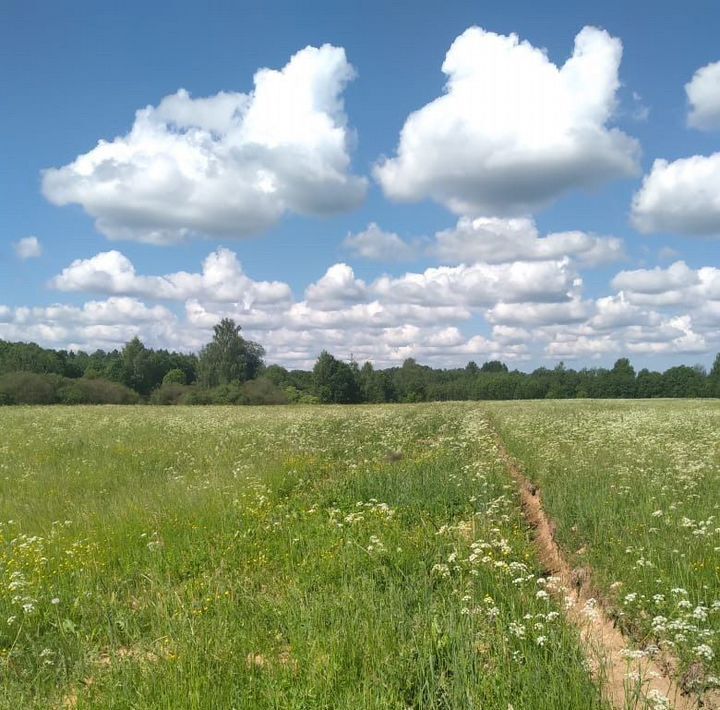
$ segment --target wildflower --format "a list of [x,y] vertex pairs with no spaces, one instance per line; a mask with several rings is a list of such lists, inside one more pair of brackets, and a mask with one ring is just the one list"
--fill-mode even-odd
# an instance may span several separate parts
[[509,625],[509,629],[510,633],[520,639],[524,639],[526,631],[524,626],[515,622],[511,622]]
[[671,708],[668,698],[660,691],[656,689],[651,689],[647,695],[647,699],[651,706],[652,710],[665,710]]
[[702,644],[693,648],[693,650],[697,656],[704,659],[708,661],[712,661],[714,657],[714,652],[712,648],[706,644]]

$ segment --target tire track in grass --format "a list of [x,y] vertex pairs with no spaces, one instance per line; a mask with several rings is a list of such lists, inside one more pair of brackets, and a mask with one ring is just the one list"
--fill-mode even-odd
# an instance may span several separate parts
[[630,642],[614,624],[605,611],[601,602],[593,594],[590,582],[590,570],[586,567],[573,569],[555,540],[553,524],[544,511],[540,490],[528,480],[505,446],[499,433],[494,430],[495,441],[498,453],[519,493],[525,520],[533,530],[536,549],[541,564],[552,576],[555,582],[547,587],[564,602],[566,619],[579,630],[581,640],[594,675],[600,684],[605,699],[615,708],[623,710],[641,708],[686,710],[717,707],[706,695],[703,700],[684,694],[681,688],[653,658],[633,652]]

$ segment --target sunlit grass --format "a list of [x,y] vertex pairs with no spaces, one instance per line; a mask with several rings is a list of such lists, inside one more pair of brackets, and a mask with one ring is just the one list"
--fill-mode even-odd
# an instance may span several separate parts
[[541,486],[546,507],[556,523],[558,540],[577,566],[590,566],[594,571],[594,581],[611,605],[621,627],[643,646],[657,646],[681,660],[677,674],[690,689],[699,690],[720,685],[720,453],[720,404],[715,400],[643,402],[548,402],[491,404],[490,409],[506,444],[523,465],[527,475]]
[[480,407],[462,404],[332,408],[7,408],[0,411],[0,673],[4,707],[183,708],[498,708],[589,708],[602,706],[575,637],[546,593],[510,481],[494,453],[491,434]]

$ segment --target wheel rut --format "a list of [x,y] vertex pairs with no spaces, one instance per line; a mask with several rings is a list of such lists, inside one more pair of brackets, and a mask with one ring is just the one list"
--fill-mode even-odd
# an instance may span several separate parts
[[553,582],[547,587],[564,605],[567,620],[578,629],[583,647],[594,676],[600,685],[603,696],[615,709],[671,707],[676,710],[709,709],[720,707],[714,700],[706,696],[701,699],[695,694],[686,694],[670,675],[673,663],[661,662],[647,655],[633,651],[631,643],[615,625],[607,613],[601,600],[594,595],[590,582],[591,570],[587,567],[573,568],[554,538],[554,525],[543,508],[541,490],[529,481],[506,447],[498,432],[493,429],[497,451],[519,493],[525,519],[533,530],[536,550],[541,564],[552,576]]

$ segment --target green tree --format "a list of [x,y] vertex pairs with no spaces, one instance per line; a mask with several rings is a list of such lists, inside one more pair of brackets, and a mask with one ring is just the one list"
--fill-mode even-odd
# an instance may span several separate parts
[[620,358],[615,363],[611,371],[606,376],[606,391],[604,396],[616,398],[633,398],[636,394],[636,375],[633,367],[627,358]]
[[432,372],[430,368],[418,364],[414,358],[407,358],[403,363],[402,367],[395,371],[394,382],[400,400],[404,402],[417,402],[426,401],[427,397],[427,381]]
[[232,319],[224,318],[214,328],[213,340],[200,351],[198,366],[198,379],[203,386],[209,387],[247,381],[256,377],[262,369],[264,350],[261,345],[252,341],[246,340],[240,335],[241,328]]
[[508,371],[507,365],[498,360],[492,360],[484,363],[480,369],[481,372],[486,373],[498,373],[502,372],[507,373]]
[[139,338],[136,336],[124,346],[121,357],[122,365],[122,383],[139,393],[143,395],[148,395],[155,385],[152,369],[151,355],[152,351],[147,349]]
[[713,397],[720,397],[720,353],[718,353],[715,358],[711,369],[708,376],[708,394]]
[[360,401],[360,385],[356,367],[354,368],[350,365],[339,360],[326,351],[322,351],[313,368],[313,378],[315,392],[321,403],[356,403]]
[[183,385],[187,384],[187,379],[186,374],[181,368],[175,368],[168,371],[164,376],[162,382],[163,385],[176,384]]

